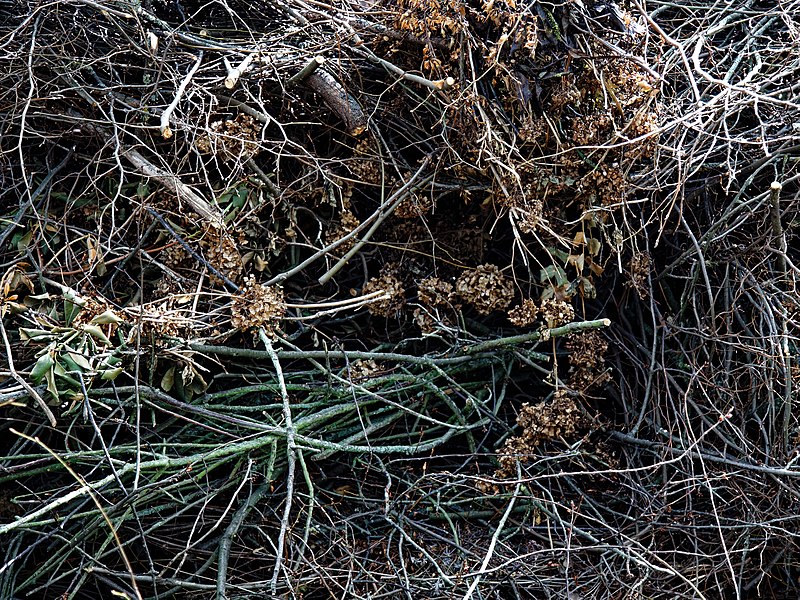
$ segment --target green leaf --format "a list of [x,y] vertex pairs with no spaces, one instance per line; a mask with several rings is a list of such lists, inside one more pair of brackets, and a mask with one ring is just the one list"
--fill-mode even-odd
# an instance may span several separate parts
[[24,341],[30,341],[43,342],[52,340],[56,337],[52,332],[39,329],[25,328],[20,328],[19,330],[21,339]]
[[83,371],[83,370],[68,352],[59,356],[59,363],[56,369],[56,374],[61,375],[65,375],[67,371],[74,372]]
[[238,208],[241,208],[245,206],[249,193],[249,191],[246,186],[241,186],[236,188],[236,192],[232,199],[232,204]]
[[55,383],[55,375],[53,369],[46,371],[47,388],[48,392],[57,400],[59,396],[59,392],[57,387]]
[[16,248],[17,250],[21,252],[25,251],[30,244],[32,239],[33,234],[33,230],[28,230],[23,233],[18,233],[13,236],[11,242]]
[[548,266],[540,270],[540,282],[552,281],[555,280],[556,286],[564,285],[568,280],[564,271],[559,265],[549,265]]
[[103,359],[101,366],[102,369],[108,369],[117,367],[122,361],[122,359],[116,356],[110,355]]
[[569,257],[569,253],[557,248],[549,247],[548,246],[547,250],[549,254],[553,257],[557,258],[561,263],[566,263]]
[[54,359],[50,351],[48,351],[41,355],[34,366],[31,370],[30,376],[33,381],[38,384],[47,373],[50,372],[55,363]]
[[100,327],[96,325],[87,324],[83,326],[83,330],[102,343],[106,345],[112,345],[111,340],[107,338]]
[[78,368],[77,370],[89,371],[93,370],[91,365],[86,357],[81,354],[73,352],[68,352],[65,356],[70,358],[75,363]]
[[62,364],[60,362],[56,361],[53,366],[53,372],[57,375],[64,377],[66,377],[66,370]]
[[117,367],[111,369],[105,370],[101,372],[101,380],[112,381],[117,377],[123,372],[123,367]]
[[84,302],[80,299],[71,291],[67,291],[64,295],[64,317],[65,325],[70,326],[74,319],[80,312],[82,310]]
[[104,325],[111,324],[118,324],[123,321],[117,316],[115,312],[109,309],[98,315],[93,318],[90,322],[92,324]]

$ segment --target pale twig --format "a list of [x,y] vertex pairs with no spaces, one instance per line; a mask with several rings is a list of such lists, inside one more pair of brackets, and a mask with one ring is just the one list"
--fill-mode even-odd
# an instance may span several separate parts
[[400,199],[404,198],[416,177],[419,176],[425,165],[424,163],[407,183],[385,201],[381,204],[380,208],[347,234],[335,241],[327,245],[291,269],[275,276],[266,282],[266,285],[272,285],[282,282],[300,272],[323,256],[331,252],[348,241],[356,237],[360,232],[368,227],[376,219],[381,217],[385,211]]
[[101,514],[113,537],[122,560],[125,566],[130,579],[132,588],[138,600],[144,600],[139,590],[132,565],[129,560],[115,526],[104,509],[93,489],[87,483],[68,463],[37,437],[31,437],[12,428],[10,432],[38,445],[42,448],[60,463],[79,484],[81,489],[86,491]]
[[303,310],[322,309],[318,312],[303,316],[294,316],[290,317],[291,322],[298,321],[313,320],[325,316],[335,314],[343,310],[353,310],[374,302],[387,299],[391,296],[384,290],[376,290],[373,292],[357,297],[334,302],[307,304],[298,304],[286,303],[286,307]]
[[228,72],[224,82],[225,87],[228,89],[233,89],[241,76],[248,68],[251,63],[258,54],[258,52],[252,52],[245,57],[236,67],[232,67],[225,57],[223,60]]
[[172,101],[162,113],[160,119],[160,131],[165,140],[172,137],[173,133],[170,127],[170,118],[181,99],[189,83],[201,64],[203,57],[203,51],[200,51],[193,66],[180,84]]
[[319,55],[314,57],[296,74],[289,79],[286,83],[287,86],[302,82],[307,78],[315,71],[324,64],[325,58]]
[[453,86],[456,82],[453,77],[449,77],[439,80],[431,80],[422,76],[410,73],[404,70],[390,62],[378,56],[370,50],[361,46],[354,46],[351,50],[363,56],[372,62],[384,67],[388,71],[407,81],[421,85],[435,91],[443,91]]
[[280,531],[277,542],[276,559],[271,582],[271,589],[272,597],[276,597],[278,579],[283,567],[283,554],[290,520],[293,501],[295,473],[296,469],[296,455],[295,432],[292,420],[292,413],[287,390],[280,361],[265,330],[261,328],[258,335],[271,359],[279,385],[283,407],[284,426],[286,431],[287,455],[286,482],[286,496],[283,515],[281,522]]
[[220,540],[218,552],[217,575],[217,600],[227,600],[227,577],[229,560],[233,537],[237,534],[247,515],[272,488],[273,484],[271,473],[274,466],[276,451],[276,443],[271,448],[269,473],[262,484],[248,496],[247,500],[236,511]]
[[516,499],[519,497],[522,485],[522,476],[520,464],[518,460],[516,464],[517,472],[517,481],[514,492],[508,503],[503,515],[500,520],[496,529],[492,536],[480,568],[467,591],[461,600],[471,600],[471,599],[481,580],[482,575],[486,572],[490,561],[494,554],[494,549],[509,517],[512,513]]
[[[186,200],[198,214],[208,220],[211,225],[217,227],[223,227],[223,218],[220,212],[201,196],[178,178],[178,176],[158,167],[133,148],[124,148],[120,148],[120,154],[126,158],[141,175],[155,179],[176,195],[179,200]],[[80,113],[74,110],[69,110],[68,113],[81,121],[83,127],[107,139],[111,139],[114,137],[102,127],[85,119]]]
[[634,0],[634,4],[647,21],[650,26],[658,33],[665,42],[676,49],[686,70],[686,75],[692,89],[696,103],[699,104],[701,101],[701,95],[693,74],[688,57],[684,48],[680,43],[674,39],[659,26],[642,6],[638,0]]
[[[118,477],[122,477],[137,470],[151,470],[184,468],[195,463],[201,463],[205,461],[211,461],[257,450],[273,441],[273,437],[267,435],[228,444],[218,445],[210,451],[191,455],[172,458],[164,458],[147,461],[143,461],[139,464],[127,463],[120,467],[116,474],[111,474],[93,482],[88,482],[84,485],[63,495],[51,499],[40,508],[6,523],[0,523],[0,535],[16,530],[56,509],[84,496],[93,491],[99,491],[107,485],[116,481]],[[132,388],[125,391],[133,391]]]

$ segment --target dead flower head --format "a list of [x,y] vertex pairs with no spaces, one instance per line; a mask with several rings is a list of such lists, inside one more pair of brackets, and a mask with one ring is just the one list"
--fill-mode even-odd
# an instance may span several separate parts
[[597,388],[611,379],[605,364],[605,355],[608,349],[608,343],[599,331],[594,330],[573,334],[566,340],[565,347],[570,352],[569,359],[570,367],[569,372],[568,385],[576,391],[585,392],[592,388]]
[[463,300],[473,305],[479,313],[487,315],[496,310],[503,310],[510,304],[514,295],[514,289],[512,284],[501,272],[497,266],[490,264],[479,265],[475,270],[464,272],[456,282],[456,291]]
[[285,313],[286,309],[283,292],[281,288],[256,283],[252,274],[246,281],[239,295],[233,299],[231,322],[232,326],[241,331],[246,331],[262,327],[266,330],[269,335],[273,335],[278,326],[277,322]]
[[208,129],[196,139],[195,144],[200,153],[217,155],[224,160],[247,160],[258,154],[260,150],[259,141],[263,126],[248,114],[241,113],[233,119],[220,119],[211,122]]
[[529,298],[527,298],[519,305],[513,308],[508,311],[508,318],[511,323],[520,327],[528,326],[534,323],[539,313],[539,308],[533,300]]
[[454,301],[453,286],[452,284],[437,277],[429,277],[419,282],[418,287],[418,295],[419,301],[431,307],[440,307],[452,305]]
[[548,328],[554,328],[563,325],[572,321],[575,315],[574,308],[568,303],[554,298],[550,298],[542,301],[540,311],[542,317]]
[[512,477],[516,472],[516,461],[527,462],[531,456],[537,454],[537,448],[541,443],[555,440],[572,438],[578,430],[588,427],[589,423],[574,399],[568,396],[565,390],[561,389],[555,392],[552,401],[534,404],[524,403],[517,418],[517,424],[522,430],[520,435],[509,438],[498,451],[500,467],[495,474],[498,478]]
[[405,305],[405,291],[401,281],[393,274],[385,273],[377,277],[373,278],[366,282],[362,291],[364,295],[379,291],[385,292],[385,296],[380,297],[368,305],[368,309],[372,314],[385,317],[395,316]]

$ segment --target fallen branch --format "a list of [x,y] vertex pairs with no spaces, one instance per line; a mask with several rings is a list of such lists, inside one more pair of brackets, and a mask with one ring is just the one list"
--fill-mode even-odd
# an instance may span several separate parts
[[121,152],[139,173],[144,176],[155,179],[176,195],[179,201],[186,200],[194,211],[209,221],[213,226],[222,227],[223,223],[223,218],[220,212],[197,193],[181,181],[177,176],[170,173],[153,164],[145,158],[137,151],[131,148]]
[[329,73],[323,69],[316,69],[305,78],[305,84],[311,89],[320,95],[331,109],[343,122],[348,133],[355,136],[361,134],[367,127],[367,117],[357,100],[345,90],[344,86]]

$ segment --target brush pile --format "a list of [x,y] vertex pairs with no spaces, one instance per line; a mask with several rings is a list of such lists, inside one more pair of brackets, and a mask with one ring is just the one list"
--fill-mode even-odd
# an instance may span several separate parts
[[532,598],[749,597],[797,593],[800,421],[795,403],[800,385],[797,214],[800,203],[800,1],[631,4],[502,0],[180,1],[79,0],[0,2],[0,332],[6,365],[0,374],[0,598]]

